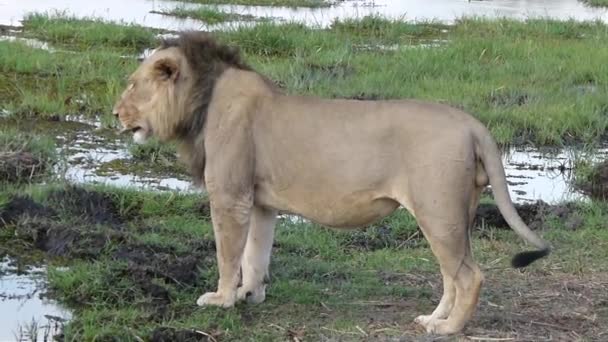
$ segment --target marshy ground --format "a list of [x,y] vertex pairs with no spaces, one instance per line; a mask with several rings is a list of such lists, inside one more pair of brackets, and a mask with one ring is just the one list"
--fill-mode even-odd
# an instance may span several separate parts
[[[402,209],[365,230],[338,232],[288,215],[279,220],[266,302],[256,306],[241,304],[232,309],[200,308],[194,304],[200,294],[215,288],[217,277],[214,242],[205,196],[195,191],[175,191],[176,187],[158,184],[164,191],[142,190],[133,178],[113,180],[117,171],[149,178],[189,181],[171,146],[155,142],[135,147],[117,133],[110,109],[143,51],[156,45],[157,34],[171,34],[165,30],[39,13],[26,16],[22,28],[2,31],[6,37],[0,41],[0,254],[20,265],[46,265],[46,294],[72,311],[60,337],[68,341],[98,340],[169,341],[274,341],[433,340],[411,321],[419,314],[431,311],[440,299],[441,283],[436,261],[413,219]],[[252,66],[292,93],[345,98],[374,99],[417,97],[451,104],[469,111],[489,126],[495,138],[505,146],[570,146],[591,156],[607,142],[608,112],[608,27],[605,23],[549,20],[462,19],[450,25],[438,22],[419,23],[370,17],[337,21],[325,28],[250,18],[255,24],[217,31],[220,39],[239,46]],[[573,173],[572,186],[590,197],[570,202],[528,202],[517,207],[525,221],[555,246],[554,254],[521,271],[509,268],[509,258],[527,247],[506,226],[487,193],[479,210],[473,237],[474,252],[487,277],[477,314],[462,334],[440,340],[477,340],[488,338],[519,341],[598,340],[608,339],[608,205],[606,200],[608,169],[603,159],[581,157],[555,169]],[[212,15],[209,7],[199,20],[245,20],[237,16]],[[85,173],[94,168],[94,180],[73,178],[75,169]],[[293,1],[293,5],[325,6],[325,1]],[[89,184],[100,179],[115,181],[114,186]],[[190,12],[173,15],[197,17]]]

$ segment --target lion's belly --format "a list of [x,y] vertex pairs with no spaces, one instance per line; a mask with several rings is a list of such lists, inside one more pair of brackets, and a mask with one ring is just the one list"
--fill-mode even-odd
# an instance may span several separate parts
[[296,214],[323,225],[338,228],[353,228],[363,226],[374,222],[390,214],[398,207],[399,203],[390,198],[380,196],[376,191],[362,191],[345,194],[334,194],[330,196],[326,194],[310,193],[303,191],[286,190],[278,193],[273,193],[262,191],[256,195],[256,199],[266,205],[284,211]]

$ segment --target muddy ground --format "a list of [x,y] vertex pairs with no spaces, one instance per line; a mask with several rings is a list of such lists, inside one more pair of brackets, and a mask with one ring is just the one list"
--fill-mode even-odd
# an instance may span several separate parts
[[604,200],[608,200],[608,160],[603,162],[596,165],[592,170],[587,179],[580,181],[577,185],[581,190],[590,196],[597,199]]
[[[53,294],[76,310],[96,302],[118,302],[145,308],[150,322],[155,322],[156,327],[144,340],[155,341],[221,341],[223,333],[213,330],[181,329],[165,326],[164,322],[178,315],[190,315],[195,307],[176,312],[171,308],[180,290],[200,292],[215,287],[214,269],[215,265],[215,247],[212,239],[204,238],[182,241],[182,248],[140,240],[137,235],[141,232],[153,231],[157,228],[143,223],[131,211],[123,209],[112,194],[73,186],[65,186],[51,191],[43,202],[27,196],[13,196],[0,210],[0,230],[12,230],[12,238],[2,244],[19,247],[6,252],[18,258],[32,250],[41,251],[49,258],[61,260],[109,261],[110,268],[103,278],[104,286],[118,289],[92,299],[86,292]],[[477,340],[489,336],[510,341],[558,341],[608,338],[608,274],[601,272],[593,274],[567,275],[551,270],[517,271],[488,269],[486,273],[486,283],[479,310],[465,332],[468,339]],[[284,334],[285,340],[297,341],[309,336],[330,341],[345,340],[438,340],[422,333],[419,327],[411,323],[414,314],[430,310],[439,302],[441,285],[438,273],[397,274],[379,271],[378,276],[385,285],[406,286],[416,288],[432,288],[432,295],[388,299],[384,301],[363,301],[336,308],[319,308],[322,319],[336,319],[350,312],[349,305],[365,308],[366,325],[359,326],[363,333],[344,333],[328,330],[308,331],[315,328],[287,329]],[[368,253],[386,248],[414,250],[425,244],[420,233],[396,234],[394,226],[379,225],[366,232],[354,232],[341,241],[341,248]],[[568,229],[582,229],[582,219],[574,204],[552,206],[539,202],[518,207],[519,214],[535,229],[548,229],[552,219],[564,220]],[[477,231],[482,237],[488,226],[507,227],[494,205],[483,204],[478,211]],[[275,253],[317,256],[309,250],[294,250],[292,246],[276,242]],[[352,275],[338,272],[331,275],[334,282],[350,282]],[[195,209],[202,216],[208,217],[210,208],[204,203]],[[241,310],[241,319],[256,320],[246,315],[246,308]],[[388,332],[399,332],[400,339],[393,339]],[[120,286],[126,279],[130,285],[125,289]]]
[[[49,257],[64,260],[82,259],[92,261],[101,258],[108,258],[115,262],[106,282],[110,285],[128,279],[137,287],[126,293],[109,294],[108,298],[93,298],[83,297],[78,294],[68,296],[69,303],[73,308],[98,300],[114,300],[124,302],[134,301],[142,296],[146,298],[151,320],[162,321],[172,300],[168,284],[175,288],[196,287],[203,285],[199,276],[199,270],[211,267],[211,263],[215,261],[215,246],[213,241],[201,239],[192,242],[182,251],[178,251],[168,246],[140,242],[125,225],[133,223],[134,218],[121,212],[110,194],[86,190],[75,185],[50,192],[47,203],[36,202],[30,196],[15,196],[0,209],[0,229],[14,229],[14,241],[19,241],[20,248],[2,249],[11,257],[20,258],[31,249],[42,251]],[[152,335],[152,340],[157,341],[181,340],[186,341],[200,341],[201,335],[167,329],[160,329]],[[201,206],[201,216],[208,212],[207,207]],[[154,227],[141,227],[143,231]],[[53,297],[53,288],[49,294]]]

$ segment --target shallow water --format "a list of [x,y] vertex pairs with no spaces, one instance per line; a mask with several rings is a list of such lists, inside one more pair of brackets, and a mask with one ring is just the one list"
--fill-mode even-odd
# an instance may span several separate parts
[[[489,0],[485,1],[453,0],[370,0],[366,1],[343,1],[329,8],[300,8],[222,5],[217,7],[223,10],[260,17],[269,17],[281,20],[296,20],[312,25],[327,26],[335,19],[355,18],[373,14],[394,18],[404,17],[409,20],[433,20],[449,23],[462,16],[505,17],[519,19],[534,17],[550,17],[560,19],[592,20],[598,19],[608,23],[608,9],[588,7],[578,0]],[[157,14],[148,13],[153,10],[164,10],[179,6],[195,7],[200,5],[168,1],[146,0],[107,0],[103,1],[83,0],[0,0],[0,25],[20,26],[20,22],[26,13],[35,11],[39,12],[60,10],[79,17],[88,16],[101,17],[109,21],[120,21],[139,24],[145,26],[170,30],[198,29],[211,30],[224,27],[223,25],[209,26],[197,20],[176,18]]]
[[121,187],[131,187],[152,190],[171,190],[194,191],[190,181],[183,177],[179,178],[174,175],[154,175],[150,173],[141,174],[129,173],[128,171],[109,168],[104,168],[103,173],[99,171],[102,164],[121,159],[122,160],[131,158],[127,145],[122,139],[105,136],[97,136],[92,141],[91,137],[96,133],[89,129],[83,129],[72,134],[70,139],[58,147],[58,152],[66,157],[67,163],[62,171],[62,177],[73,183],[104,184]]
[[[16,341],[20,336],[23,341],[43,340],[45,335],[52,336],[60,332],[61,323],[70,318],[70,312],[54,301],[44,298],[41,294],[44,290],[46,269],[38,267],[28,269],[26,273],[17,269],[12,260],[5,258],[0,263],[0,320],[2,324],[0,330],[0,341]],[[32,327],[32,321],[37,325],[37,338],[29,336],[28,327]]]
[[564,149],[539,149],[528,147],[517,147],[510,149],[503,157],[503,163],[509,185],[509,190],[512,200],[517,203],[533,202],[540,200],[553,204],[565,201],[584,200],[589,198],[581,192],[572,188],[574,162],[579,158],[591,161],[603,160],[608,158],[608,148],[602,148],[591,154],[572,148]]

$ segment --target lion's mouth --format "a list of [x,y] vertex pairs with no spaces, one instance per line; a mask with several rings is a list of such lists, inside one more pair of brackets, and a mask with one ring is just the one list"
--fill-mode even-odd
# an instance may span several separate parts
[[143,129],[142,128],[141,126],[136,126],[134,127],[127,127],[123,128],[120,132],[120,134],[127,133],[125,132],[135,133]]

